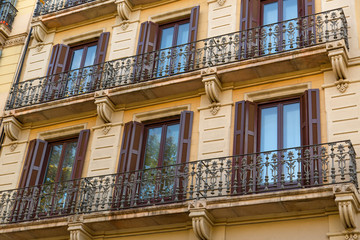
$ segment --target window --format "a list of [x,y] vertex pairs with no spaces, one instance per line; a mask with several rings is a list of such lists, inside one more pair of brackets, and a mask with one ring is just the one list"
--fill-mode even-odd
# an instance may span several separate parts
[[95,60],[97,47],[97,42],[89,42],[91,43],[78,45],[70,48],[69,53],[68,61],[66,69],[72,74],[67,83],[65,93],[67,95],[72,95],[77,92],[87,92],[88,88],[89,90],[94,86],[91,86],[91,78],[90,74],[92,74],[92,67],[88,67],[95,64]]
[[68,96],[75,95],[96,90],[98,76],[94,73],[99,72],[101,67],[100,63],[104,63],[110,34],[109,32],[103,32],[97,40],[83,44],[71,46],[63,44],[58,44],[53,47],[47,72],[47,78],[45,83],[45,89],[43,93],[43,100],[50,100],[60,98],[64,96]]
[[[296,147],[309,145],[320,144],[320,116],[319,89],[311,89],[304,92],[304,94],[296,98],[260,104],[248,101],[243,101],[237,102],[235,107],[234,156],[240,155],[245,156],[245,163],[242,156],[237,161],[241,165],[243,172],[237,177],[242,178],[244,184],[252,179],[253,189],[255,185],[259,188],[279,184],[285,185],[289,183],[295,184],[299,177],[298,173],[303,171],[302,163],[297,160],[300,155],[291,155],[296,153],[301,155],[306,152],[296,150]],[[314,179],[315,170],[317,168],[314,164],[308,172],[309,185]],[[244,189],[249,188],[248,184]]]
[[115,192],[113,199],[115,208],[126,205],[130,206],[134,204],[139,205],[155,201],[174,200],[180,198],[182,185],[180,177],[176,177],[176,172],[180,171],[189,160],[191,136],[192,128],[193,112],[189,111],[183,111],[179,118],[167,119],[149,123],[141,123],[133,121],[125,124],[124,129],[119,161],[118,172],[119,175],[118,182],[119,189]]
[[82,130],[78,137],[54,142],[49,142],[39,139],[35,139],[29,142],[28,151],[25,160],[19,185],[20,190],[18,194],[24,197],[15,204],[16,219],[20,221],[32,219],[36,213],[39,216],[65,213],[71,204],[69,202],[75,199],[77,181],[69,181],[81,178],[81,175],[88,143],[90,130]]
[[[196,41],[197,37],[198,22],[199,16],[199,6],[192,8],[190,18],[179,21],[168,23],[160,26],[156,23],[149,21],[141,23],[137,51],[136,67],[134,73],[134,78],[138,80],[144,80],[155,77],[167,76],[190,69],[194,66],[190,65],[193,64],[195,46],[186,44]],[[165,49],[162,51],[159,49]]]

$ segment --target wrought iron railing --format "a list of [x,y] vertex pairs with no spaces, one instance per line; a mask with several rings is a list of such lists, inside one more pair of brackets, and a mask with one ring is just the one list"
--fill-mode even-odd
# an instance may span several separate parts
[[13,2],[14,1],[7,1],[1,2],[0,0],[0,24],[2,24],[4,25],[11,30],[12,29],[12,25],[17,12],[17,9],[14,7]]
[[0,223],[9,223],[77,214],[82,214],[164,204],[197,199],[206,199],[214,197],[227,197],[256,193],[314,187],[333,184],[351,183],[358,187],[356,171],[355,151],[350,141],[341,141],[309,146],[278,150],[238,156],[225,157],[191,162],[111,175],[84,178],[65,182],[49,184],[0,192]]
[[37,3],[34,13],[34,17],[43,15],[55,12],[69,8],[87,3],[97,1],[95,0],[48,0],[40,1],[38,0]]
[[8,109],[12,109],[93,92],[101,89],[105,89],[147,81],[154,79],[180,74],[200,69],[272,54],[308,47],[336,40],[344,39],[347,44],[347,23],[342,9],[337,9],[317,14],[247,30],[214,37],[187,44],[143,54],[110,61],[104,63],[70,71],[55,75],[46,76],[13,84],[6,107]]

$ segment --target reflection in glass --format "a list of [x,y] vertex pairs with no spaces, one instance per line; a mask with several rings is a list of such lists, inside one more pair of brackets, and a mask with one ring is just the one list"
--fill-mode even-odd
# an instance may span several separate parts
[[[284,23],[285,30],[284,33],[285,50],[287,50],[295,48],[297,43],[296,44],[296,39],[298,36],[298,30],[296,29],[297,25],[296,24],[296,20],[292,20],[294,21],[289,21]],[[283,0],[283,21],[285,21],[299,17],[298,16],[298,11],[297,0]]]
[[145,151],[144,166],[145,169],[150,168],[154,168],[158,166],[158,161],[160,149],[160,145],[162,129],[161,127],[155,127],[157,128],[153,128],[149,129],[147,138],[146,143]]
[[261,110],[261,128],[260,147],[260,151],[264,151],[275,150],[277,149],[277,141],[278,143],[277,134],[278,130],[277,121],[278,118],[277,113],[278,108],[276,107],[273,107],[269,108],[265,108]]
[[65,150],[65,156],[64,161],[62,166],[62,170],[60,174],[60,181],[65,181],[70,180],[75,159],[76,148],[77,146],[77,142],[67,143]]
[[178,147],[179,131],[179,124],[174,125],[168,126],[166,135],[166,139],[164,153],[164,160],[163,165],[166,166],[176,164]]
[[63,146],[62,144],[58,144],[60,145],[56,145],[52,146],[49,159],[44,183],[46,184],[48,183],[52,183],[56,181],[57,172],[59,167],[60,159]]

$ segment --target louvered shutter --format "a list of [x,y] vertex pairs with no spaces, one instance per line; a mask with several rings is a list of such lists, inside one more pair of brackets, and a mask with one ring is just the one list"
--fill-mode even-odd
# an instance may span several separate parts
[[177,163],[184,163],[189,162],[190,153],[191,141],[192,130],[193,118],[193,112],[191,111],[183,111],[182,113],[181,111],[180,122],[180,128],[179,141],[178,150]]
[[156,47],[158,35],[158,31],[159,27],[156,23],[149,21],[148,24],[147,35],[145,45],[145,53],[148,53],[156,50]]
[[75,159],[72,174],[72,179],[76,179],[81,178],[82,171],[84,163],[87,150],[90,132],[89,128],[85,130],[82,130],[79,135],[77,145],[75,156]]
[[130,144],[132,129],[133,122],[127,122],[124,126],[123,136],[122,139],[122,143],[120,151],[120,155],[119,159],[118,168],[117,172],[120,173],[124,172],[128,156]]
[[241,4],[240,23],[240,31],[246,30],[252,28],[260,26],[260,14],[261,10],[260,5],[260,0],[241,0]]
[[256,148],[257,118],[257,104],[249,101],[240,101],[235,104],[235,112],[234,135],[234,144],[233,155],[239,155],[248,154],[256,152]]
[[193,42],[197,40],[198,25],[199,19],[199,14],[200,6],[197,6],[191,9],[190,21],[189,28],[189,36],[188,43]]
[[69,50],[70,49],[69,46],[63,44],[59,44],[58,49],[56,56],[56,59],[54,63],[53,72],[50,74],[57,74],[61,73],[65,71],[65,67],[68,56]]
[[310,89],[305,91],[301,98],[301,127],[302,145],[309,145],[320,144],[321,142],[320,116],[319,89]]
[[310,15],[315,14],[315,7],[314,0],[303,0],[304,2],[304,10],[305,10],[304,12],[305,16],[309,16]]
[[52,51],[48,67],[47,73],[46,75],[48,76],[53,74],[54,70],[54,68],[57,57],[60,44],[56,44],[55,46],[54,44]]
[[247,168],[256,162],[256,156],[250,154],[256,152],[257,132],[257,104],[249,101],[240,101],[235,104],[235,111],[234,134],[234,144],[233,151],[234,155],[240,157],[234,157],[233,162],[233,166],[237,165],[237,172],[235,172],[235,167],[233,170],[233,176],[234,176],[232,180],[233,184],[236,182],[237,187],[232,189],[233,193],[249,192],[250,190],[255,191],[255,185],[253,181],[251,183],[250,179],[255,179],[256,173],[254,164],[254,169]]
[[145,44],[147,36],[147,31],[149,24],[148,20],[147,22],[143,22],[140,27],[139,40],[138,39],[137,53],[135,54],[139,55],[144,53],[145,51]]
[[44,174],[44,169],[46,162],[45,156],[47,147],[47,142],[43,140],[37,139],[30,141],[28,150],[25,161],[19,186],[21,188],[33,186],[37,185],[42,184],[43,180],[42,177]]
[[95,59],[94,61],[94,65],[102,63],[105,61],[106,54],[109,40],[110,33],[109,32],[105,32],[100,35],[97,46]]

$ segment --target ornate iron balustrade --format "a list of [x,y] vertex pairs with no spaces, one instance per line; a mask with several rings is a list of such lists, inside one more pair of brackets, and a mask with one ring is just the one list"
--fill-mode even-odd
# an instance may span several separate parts
[[17,9],[14,7],[13,2],[7,1],[3,1],[5,2],[0,2],[0,24],[2,24],[6,26],[10,30],[12,29],[12,25],[17,12]]
[[50,0],[40,1],[38,0],[37,3],[34,13],[34,17],[43,15],[55,12],[69,8],[87,3],[97,1],[95,0]]
[[142,82],[201,69],[268,55],[284,52],[342,39],[347,43],[347,23],[342,8],[316,14],[278,23],[263,26],[245,31],[237,32],[201,40],[187,44],[143,54],[110,61],[100,64],[70,71],[55,75],[47,76],[13,84],[5,109],[12,109],[93,92],[101,89],[105,89]]
[[356,169],[355,152],[350,141],[341,141],[309,146],[243,155],[197,161],[155,168],[104,176],[90,177],[70,181],[37,186],[0,192],[0,223],[8,223],[70,215],[148,206],[198,199],[206,199],[214,197],[226,197],[256,193],[314,187],[333,184],[352,183],[358,188]]

